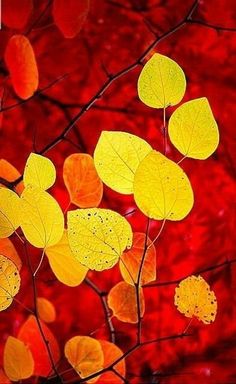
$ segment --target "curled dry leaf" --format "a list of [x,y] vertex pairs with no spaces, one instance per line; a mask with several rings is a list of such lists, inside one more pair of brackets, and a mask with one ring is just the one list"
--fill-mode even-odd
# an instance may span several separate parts
[[20,224],[20,200],[17,194],[10,190],[5,188],[0,187],[0,238],[4,238],[8,237],[13,234],[12,233],[16,231]]
[[54,306],[51,301],[43,297],[38,297],[37,300],[37,307],[39,318],[46,323],[50,323],[55,321],[56,317],[56,311]]
[[91,269],[94,269],[99,271],[113,267],[117,263],[119,258],[124,250],[132,245],[132,230],[130,225],[126,219],[113,210],[94,208],[92,209],[80,209],[68,212],[68,237],[70,246],[73,253],[81,263]]
[[[87,377],[99,371],[103,368],[104,359],[103,352],[101,345],[98,340],[87,336],[75,336],[67,341],[65,348],[65,355],[68,361],[80,376],[82,378]],[[89,382],[93,382],[97,381],[98,377],[97,377],[92,380],[87,381]]]
[[9,238],[2,238],[4,239],[0,239],[0,254],[9,259],[15,264],[18,270],[20,270],[22,266],[22,263],[19,255],[13,244]]
[[[124,280],[129,284],[134,285],[138,280],[138,276],[141,263],[144,254],[145,248],[145,243],[146,237],[145,233],[137,232],[133,234],[133,244],[131,249],[123,253],[120,259],[119,264],[120,271]],[[143,285],[155,280],[156,278],[156,250],[150,239],[148,237],[147,243],[147,247],[142,268],[140,281],[140,285]]]
[[73,154],[66,158],[63,168],[63,176],[65,184],[70,196],[70,201],[74,204],[82,208],[86,208],[97,207],[100,203],[102,198],[103,192],[103,185],[101,180],[98,175],[95,167],[93,158],[87,154],[81,153],[79,154]]
[[53,16],[55,23],[62,33],[66,38],[72,38],[76,36],[80,31],[86,19],[88,14],[90,1],[88,0],[54,0],[53,5]]
[[186,81],[184,72],[176,62],[169,58],[156,52],[147,62],[144,66],[140,74],[138,81],[138,92],[140,100],[149,107],[156,108],[164,108],[178,104],[182,99],[185,93],[186,87]]
[[29,186],[24,190],[20,198],[21,202],[21,228],[27,240],[33,245],[38,248],[45,248],[56,244],[62,237],[64,229],[64,217],[60,207],[54,198],[46,192],[37,187]]
[[33,9],[33,0],[2,0],[2,20],[4,25],[10,28],[16,29],[20,29],[24,28],[28,21]]
[[13,35],[8,42],[5,53],[5,61],[10,74],[10,75],[15,93],[22,99],[27,99],[32,96],[38,87],[38,70],[33,48],[28,38],[23,35]]
[[38,187],[44,190],[46,190],[52,186],[55,182],[56,178],[56,170],[54,165],[51,160],[43,156],[33,153],[31,153],[27,160],[26,165],[24,171],[23,179],[25,187],[30,186]]
[[[51,363],[45,344],[43,340],[35,317],[30,315],[26,321],[22,325],[19,331],[18,335],[18,339],[24,342],[29,348],[32,354],[33,358],[35,362],[34,372],[34,376],[38,376],[47,377],[52,370]],[[49,346],[55,363],[59,361],[60,356],[60,352],[59,348],[58,343],[54,336],[48,327],[41,320],[41,326],[44,334]]]
[[34,362],[33,357],[28,347],[21,341],[14,337],[10,336],[7,339],[4,349],[3,361],[4,369],[6,373],[10,380],[15,381],[20,381],[28,378],[33,375],[34,367]]
[[194,317],[206,324],[212,323],[215,319],[217,308],[217,303],[216,298],[214,292],[210,290],[208,283],[200,276],[190,276],[180,282],[179,286],[175,289],[175,304],[178,310],[186,316],[191,318]]
[[175,221],[180,220],[187,216],[192,208],[194,200],[192,188],[189,179],[180,166],[163,155],[159,152],[153,150],[141,162],[135,174],[134,181],[134,198],[137,205],[144,214],[153,219],[160,220],[164,220],[166,219]]
[[[115,285],[110,291],[108,295],[108,305],[112,310],[114,315],[121,321],[131,323],[138,323],[138,316],[136,291],[135,287],[123,281]],[[142,288],[140,288],[139,291],[140,308],[141,316],[145,315],[144,314],[145,308],[145,304],[143,292]]]
[[16,266],[11,260],[6,257],[2,255],[0,255],[0,311],[4,310],[10,306],[13,300],[15,295],[18,293],[20,286],[20,276]]
[[[0,162],[0,177],[1,177],[9,182],[12,182],[18,179],[21,175],[17,169],[14,166],[4,159],[1,159]],[[19,182],[15,188],[16,193],[20,195],[23,191],[24,190],[24,186],[23,182]],[[0,187],[4,187],[4,186],[0,184]]]
[[138,167],[141,161],[152,149],[150,145],[139,137],[125,132],[115,132],[103,131],[95,148],[94,157],[95,166],[100,177],[105,184],[117,192],[125,194],[133,194],[133,186],[134,174]]
[[172,115],[169,122],[168,132],[172,143],[184,156],[196,159],[206,159],[215,151],[219,143],[219,133],[217,124],[215,120],[207,98],[203,97],[204,98],[195,99],[187,102],[178,107]]
[[[100,343],[103,351],[104,358],[104,362],[103,367],[106,368],[110,366],[115,361],[123,356],[123,353],[120,348],[119,348],[114,344],[105,340],[99,340]],[[108,372],[101,374],[97,382],[97,384],[122,384],[124,381],[113,372],[109,371]],[[126,370],[125,359],[122,359],[120,362],[115,365],[114,364],[114,369],[123,377],[125,377]]]
[[72,252],[68,242],[68,237],[66,229],[61,239],[58,243],[53,246],[46,248],[46,254],[48,258],[50,266],[57,279],[64,284],[72,287],[77,286],[82,283],[89,269],[83,265],[77,260],[75,256]]

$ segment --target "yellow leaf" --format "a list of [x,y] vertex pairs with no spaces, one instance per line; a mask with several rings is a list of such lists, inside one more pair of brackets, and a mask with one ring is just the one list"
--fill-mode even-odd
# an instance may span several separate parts
[[54,305],[47,299],[42,297],[38,297],[37,300],[37,304],[38,314],[41,320],[45,322],[46,323],[50,323],[55,321],[56,317],[56,313]]
[[168,127],[170,139],[172,143],[184,156],[196,159],[206,159],[215,151],[219,143],[219,133],[217,124],[215,120],[207,98],[203,97],[198,99],[192,100],[183,104],[175,110],[169,121],[169,127]]
[[[131,249],[123,253],[120,259],[119,264],[120,271],[123,278],[126,282],[132,285],[137,283],[140,266],[143,256],[144,252],[144,248],[146,235],[143,233],[135,232],[133,238],[133,244]],[[156,250],[150,239],[148,237],[147,241],[148,249],[146,250],[143,264],[142,268],[140,281],[140,285],[143,285],[155,280],[156,278]]]
[[[108,295],[108,306],[112,309],[113,313],[119,320],[123,322],[134,323],[138,322],[137,296],[135,287],[129,284],[124,281],[121,281],[113,287],[110,291]],[[143,288],[139,288],[139,296],[141,316],[145,315],[144,314],[145,308],[145,304],[143,292]]]
[[16,266],[12,261],[2,255],[0,255],[0,311],[4,310],[10,306],[13,300],[14,296],[18,293],[20,286],[20,276]]
[[95,148],[94,157],[95,166],[100,177],[105,184],[117,192],[125,194],[133,194],[133,184],[134,174],[140,162],[152,149],[150,145],[147,142],[136,136],[125,132],[115,132],[103,131]]
[[51,268],[58,280],[64,284],[72,287],[77,286],[84,280],[89,269],[83,265],[77,260],[75,256],[72,252],[69,245],[67,231],[65,230],[63,236],[59,242],[53,246],[46,248],[46,254],[48,258],[49,262]]
[[20,200],[17,194],[10,190],[5,188],[0,187],[0,238],[3,238],[8,237],[19,227],[20,223],[20,213],[19,215]]
[[21,196],[21,213],[22,211],[21,225],[22,231],[29,242],[36,247],[43,248],[56,244],[62,238],[64,227],[64,217],[60,207],[54,198],[46,192],[37,187],[29,186],[26,187]]
[[[103,367],[104,358],[102,348],[98,340],[92,338],[87,336],[76,336],[68,340],[65,346],[65,355],[67,359],[72,366],[80,376],[82,379],[97,372],[101,370]],[[88,382],[94,382],[98,380],[99,376],[94,379]]]
[[2,238],[4,239],[0,239],[0,254],[6,257],[12,261],[16,266],[18,270],[20,270],[22,266],[22,263],[17,251],[9,238]]
[[175,304],[180,312],[184,314],[185,316],[190,318],[195,317],[202,321],[203,323],[208,324],[214,321],[216,316],[217,308],[217,303],[215,295],[213,291],[210,291],[210,288],[206,281],[200,276],[190,276],[180,282],[179,286],[175,289]]
[[17,381],[29,378],[33,375],[34,367],[34,361],[31,353],[27,346],[21,341],[14,337],[9,336],[7,340],[4,349],[3,362],[5,372],[9,378],[9,379],[13,381]]
[[132,230],[130,225],[127,220],[116,212],[106,209],[93,208],[91,209],[80,209],[68,212],[68,237],[70,246],[72,251],[80,262],[89,268],[99,271],[113,267],[117,263],[119,258],[124,250],[132,245]]
[[173,60],[161,54],[155,53],[147,62],[144,66],[140,74],[138,81],[138,92],[140,100],[149,107],[156,108],[164,108],[178,104],[183,98],[186,88],[186,81],[184,73],[180,66]]
[[41,189],[46,190],[52,186],[55,182],[56,176],[56,172],[55,167],[51,160],[43,156],[33,153],[31,153],[27,160],[24,172],[23,178],[24,184],[26,187],[30,185],[41,188]]
[[181,168],[177,164],[170,160],[159,152],[153,150],[140,164],[135,175],[134,182],[134,198],[139,209],[146,215],[151,218],[159,220],[167,219],[175,221],[183,219],[191,210],[194,201],[192,188],[187,176]]

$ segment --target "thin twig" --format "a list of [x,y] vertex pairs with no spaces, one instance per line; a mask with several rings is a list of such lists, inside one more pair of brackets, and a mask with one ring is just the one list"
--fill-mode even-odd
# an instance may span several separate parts
[[90,280],[89,278],[85,278],[85,282],[99,297],[103,308],[104,314],[107,324],[107,326],[109,330],[110,338],[111,342],[115,343],[116,340],[115,335],[115,330],[112,322],[110,310],[107,303],[106,296],[107,294],[98,288],[95,283]]
[[190,274],[185,275],[180,278],[176,279],[176,280],[150,283],[143,286],[143,288],[147,288],[163,286],[174,285],[178,284],[183,280],[188,277],[192,275],[199,275],[205,273],[221,268],[229,266],[235,263],[236,263],[236,258],[233,259],[224,261],[224,262],[218,264],[212,265],[208,267],[198,270],[195,271]]

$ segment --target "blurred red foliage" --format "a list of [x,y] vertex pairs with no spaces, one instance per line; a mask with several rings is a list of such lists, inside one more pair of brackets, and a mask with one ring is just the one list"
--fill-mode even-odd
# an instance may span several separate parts
[[[41,89],[62,76],[66,75],[48,89],[24,103],[10,109],[10,105],[21,102],[14,93],[3,59],[7,41],[16,31],[3,25],[0,43],[0,94],[4,110],[0,133],[1,147],[1,157],[10,162],[22,173],[26,159],[32,150],[40,150],[57,136],[80,109],[98,90],[107,79],[104,68],[112,74],[135,62],[155,38],[149,26],[158,34],[167,31],[183,19],[194,0],[166,0],[92,0],[88,17],[80,33],[74,39],[66,39],[54,24],[51,11],[53,1],[35,0],[33,12],[26,26],[16,33],[26,33],[34,49],[38,65]],[[187,159],[182,164],[191,180],[195,196],[195,205],[189,216],[181,222],[168,222],[157,244],[157,282],[179,279],[197,271],[233,259],[236,250],[234,234],[236,220],[235,216],[236,196],[235,189],[236,151],[235,129],[236,79],[235,75],[236,61],[235,48],[236,40],[236,9],[234,0],[200,0],[192,18],[211,25],[231,28],[235,31],[226,31],[197,24],[189,23],[159,43],[154,50],[172,58],[180,64],[186,73],[188,84],[184,101],[194,98],[206,96],[209,100],[220,129],[220,145],[216,153],[208,160],[202,161]],[[188,384],[198,382],[202,384],[236,383],[236,334],[235,263],[203,274],[218,298],[218,313],[214,324],[207,326],[194,321],[189,329],[191,337],[152,344],[137,351],[127,358],[127,377],[130,383]],[[163,150],[163,139],[161,129],[163,113],[144,106],[137,98],[136,83],[141,67],[139,66],[114,82],[68,135],[68,141],[64,140],[47,153],[57,167],[57,182],[52,192],[64,210],[68,204],[69,199],[62,177],[63,160],[69,155],[79,150],[92,154],[101,130],[120,130],[136,134],[145,139],[156,149]],[[55,335],[63,351],[66,340],[75,335],[91,335],[97,338],[108,338],[103,310],[98,296],[85,283],[74,289],[63,285],[55,279],[45,259],[37,279],[39,296],[49,298],[56,307],[57,319],[49,327]],[[146,310],[143,323],[143,333],[145,340],[183,332],[189,321],[176,310],[173,300],[175,285],[145,288]],[[16,303],[0,315],[0,353],[9,334],[15,336],[29,314]],[[134,208],[133,198],[117,194],[106,187],[102,205],[123,214]],[[28,306],[32,306],[31,282],[21,245],[16,238],[14,242],[23,260],[21,291],[16,298]],[[100,273],[90,272],[89,277],[103,291],[107,291],[122,279],[117,265],[114,269]],[[122,323],[114,319],[118,345],[124,352],[135,341],[136,329],[134,325]],[[129,219],[135,231],[145,231],[146,219],[139,213],[134,213]],[[169,143],[167,154],[171,159],[179,160],[180,155]],[[30,256],[34,265],[38,264],[40,256],[39,251],[31,249]],[[152,222],[150,238],[158,233],[159,223]],[[167,119],[172,111],[167,110]]]

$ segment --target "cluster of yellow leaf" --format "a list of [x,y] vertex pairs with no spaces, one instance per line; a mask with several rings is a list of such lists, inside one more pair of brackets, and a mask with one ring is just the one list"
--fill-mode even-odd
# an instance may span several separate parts
[[[119,384],[123,382],[119,377],[112,372],[106,372],[89,379],[89,377],[106,368],[113,364],[118,359],[123,356],[123,352],[114,344],[103,340],[99,340],[86,336],[76,336],[67,341],[65,348],[65,355],[68,361],[82,379],[88,377],[87,383],[92,383],[96,382],[102,384],[109,383]],[[125,362],[123,358],[119,363],[115,364],[114,368],[120,375],[125,376]]]
[[[149,144],[139,137],[123,132],[108,132],[104,131],[101,135],[94,152],[94,159],[97,172],[105,184],[116,191],[126,194],[133,194],[137,205],[144,214],[151,218],[159,220],[180,220],[187,216],[193,205],[193,192],[187,176],[178,165],[159,152],[153,150]],[[183,103],[172,115],[169,122],[169,133],[171,142],[184,156],[199,159],[204,159],[210,156],[218,146],[219,136],[217,125],[206,97]],[[138,93],[141,100],[150,107],[157,108],[165,108],[169,106],[178,104],[183,98],[186,87],[186,82],[184,73],[177,63],[169,58],[159,54],[154,54],[144,66],[140,74],[138,82]]]
[[210,290],[208,283],[200,276],[195,276],[193,275],[181,281],[179,285],[175,291],[175,304],[180,312],[186,316],[191,318],[195,317],[203,322],[203,323],[208,324],[214,321],[216,316],[217,308],[217,303],[216,298],[214,292]]

